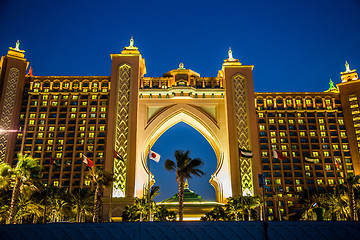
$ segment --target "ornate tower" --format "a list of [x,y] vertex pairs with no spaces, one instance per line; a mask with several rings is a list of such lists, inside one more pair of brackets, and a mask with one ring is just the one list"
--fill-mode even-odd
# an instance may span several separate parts
[[[258,183],[257,174],[261,172],[260,168],[259,159],[258,134],[257,127],[257,122],[254,103],[253,79],[252,74],[253,65],[242,65],[238,59],[233,59],[231,48],[229,48],[228,59],[224,60],[223,66],[221,72],[224,78],[225,97],[227,114],[227,118],[229,142],[229,153],[231,169],[231,177],[233,196],[241,194],[249,194],[253,195],[257,191]],[[250,150],[253,152],[253,158],[239,158],[239,148]]]
[[20,42],[18,40],[15,48],[10,47],[7,55],[2,57],[0,64],[1,69],[0,74],[0,90],[1,94],[0,107],[0,162],[3,161],[8,162],[13,157],[16,138],[16,131],[18,128],[19,115],[24,86],[26,81],[25,74],[28,63],[24,57],[24,51],[19,49]]

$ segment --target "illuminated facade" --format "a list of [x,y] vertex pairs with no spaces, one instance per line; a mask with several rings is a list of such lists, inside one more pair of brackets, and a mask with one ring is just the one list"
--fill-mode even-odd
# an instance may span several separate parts
[[[261,194],[259,187],[257,175],[263,172],[266,176],[267,215],[271,218],[287,213],[287,207],[295,198],[296,193],[305,188],[321,188],[343,181],[349,172],[359,173],[360,113],[358,102],[360,87],[356,71],[346,67],[346,71],[341,73],[342,82],[323,93],[253,93],[252,65],[243,65],[232,56],[231,49],[217,77],[204,77],[180,64],[179,68],[166,73],[161,77],[145,77],[146,72],[145,61],[131,39],[130,45],[119,54],[111,54],[112,64],[111,76],[32,76],[31,70],[26,76],[28,63],[18,45],[1,58],[0,89],[1,93],[0,112],[1,141],[0,160],[16,164],[16,153],[23,152],[39,159],[44,168],[43,182],[59,186],[67,186],[72,190],[84,187],[92,187],[90,182],[83,179],[88,167],[82,163],[83,153],[95,162],[96,167],[100,167],[114,172],[116,179],[112,190],[104,193],[104,214],[108,213],[110,195],[112,195],[112,216],[120,216],[121,208],[135,196],[142,196],[144,188],[148,187],[147,151],[167,129],[179,122],[184,122],[195,128],[209,141],[217,157],[217,169],[212,175],[210,183],[215,189],[217,201],[222,203],[228,197],[238,195],[242,192],[246,194]],[[239,158],[239,147],[253,151],[253,158]],[[281,151],[287,160],[280,161],[273,157],[272,149]],[[123,157],[124,161],[114,159],[114,150]],[[334,158],[341,163],[335,170]],[[313,163],[305,161],[305,157],[315,159]],[[55,163],[53,167],[50,163],[51,156]],[[273,201],[274,194],[278,197],[278,201]]]

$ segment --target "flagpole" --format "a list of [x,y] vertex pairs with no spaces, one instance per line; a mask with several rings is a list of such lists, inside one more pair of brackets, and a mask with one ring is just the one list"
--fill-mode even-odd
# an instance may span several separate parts
[[[114,182],[113,180],[111,184],[110,195],[110,200],[109,215],[109,222],[111,222],[112,218],[112,198],[113,192]],[[114,174],[114,164],[115,166],[114,160],[115,162],[114,158],[115,160],[114,155],[113,157],[112,170],[112,174]],[[115,154],[115,148],[114,151],[113,155]]]
[[148,196],[149,212],[149,222],[151,219],[151,211],[150,196],[150,173],[151,175],[150,166],[150,161],[149,157],[150,151],[150,145],[148,145],[148,152],[147,156],[148,168],[149,172],[148,177]]

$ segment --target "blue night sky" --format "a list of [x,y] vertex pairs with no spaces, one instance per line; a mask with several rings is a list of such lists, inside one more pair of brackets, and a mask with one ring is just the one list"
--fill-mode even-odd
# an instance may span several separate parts
[[[120,53],[124,45],[128,46],[130,37],[134,36],[135,43],[146,61],[147,76],[157,77],[170,70],[177,68],[180,63],[206,77],[216,76],[231,45],[234,57],[239,59],[242,64],[254,65],[254,86],[256,92],[313,92],[327,90],[330,77],[336,83],[340,83],[340,72],[345,70],[344,63],[348,61],[351,69],[360,69],[360,0],[325,0],[303,1],[298,0],[260,1],[190,1],[186,0],[178,1],[60,1],[56,0],[50,1],[1,0],[0,7],[1,35],[0,40],[0,55],[6,55],[9,46],[15,47],[16,40],[21,40],[20,48],[26,51],[25,56],[34,70],[34,75],[110,76],[111,66],[110,53]],[[200,157],[211,166],[204,165],[204,169],[212,172],[215,167],[214,152],[203,145],[201,135],[183,124],[179,124],[159,138],[153,149],[163,155],[162,160],[173,157],[173,150],[190,148],[192,157]],[[171,189],[171,193],[167,193],[167,185],[162,186],[160,176],[157,181],[163,193],[161,199],[168,197],[177,191],[174,173],[168,176],[173,179],[175,187]],[[191,188],[209,200],[214,200],[213,190],[203,191],[190,182]],[[189,134],[194,134],[197,140],[191,144]],[[212,173],[208,173],[203,179],[207,182]],[[172,139],[174,146],[169,146],[167,139]],[[181,133],[182,137],[174,137]]]

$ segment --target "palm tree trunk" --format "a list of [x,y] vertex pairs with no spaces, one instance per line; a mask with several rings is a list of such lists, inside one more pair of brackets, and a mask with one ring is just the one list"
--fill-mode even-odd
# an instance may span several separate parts
[[17,203],[20,191],[20,186],[21,184],[19,179],[17,178],[16,177],[15,183],[13,189],[11,203],[11,205],[9,217],[7,222],[9,223],[7,224],[14,224],[15,217],[17,208]]
[[93,222],[98,222],[99,220],[100,205],[101,189],[99,185],[99,183],[96,187],[94,199],[94,207]]
[[183,221],[183,206],[184,190],[184,178],[183,176],[179,176],[179,197],[178,195],[179,199],[179,221]]
[[349,201],[350,215],[351,221],[355,221],[356,204],[355,199],[353,188],[351,184],[349,182],[347,185],[349,197]]

